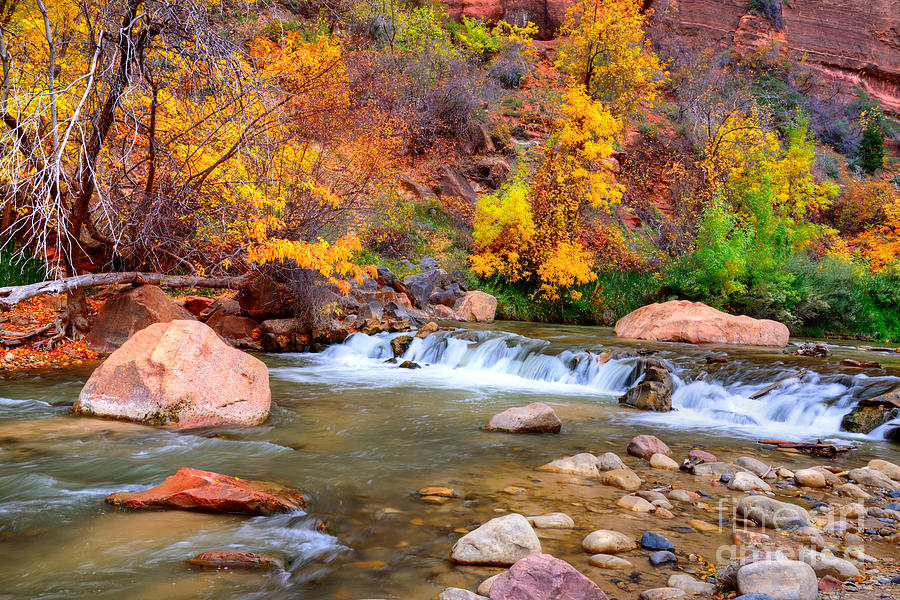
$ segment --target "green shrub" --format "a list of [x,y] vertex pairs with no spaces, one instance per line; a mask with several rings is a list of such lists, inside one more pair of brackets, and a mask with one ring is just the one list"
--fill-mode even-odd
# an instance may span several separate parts
[[23,257],[21,253],[8,244],[0,249],[0,287],[24,285],[40,282],[47,279],[46,269],[40,260],[27,256]]

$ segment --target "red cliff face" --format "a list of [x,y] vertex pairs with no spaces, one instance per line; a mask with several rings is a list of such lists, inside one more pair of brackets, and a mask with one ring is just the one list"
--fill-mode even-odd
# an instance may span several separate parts
[[[775,38],[795,57],[806,56],[807,63],[831,79],[864,88],[891,112],[900,113],[900,0],[794,0],[784,3],[782,11],[784,26],[778,33],[764,17],[748,16],[748,0],[645,0],[645,4],[664,14],[675,30],[684,35],[702,37],[721,46],[754,47]],[[464,14],[494,20],[502,18],[519,24],[525,18],[537,23],[545,34],[555,30],[572,0],[446,0],[451,15],[457,17]]]

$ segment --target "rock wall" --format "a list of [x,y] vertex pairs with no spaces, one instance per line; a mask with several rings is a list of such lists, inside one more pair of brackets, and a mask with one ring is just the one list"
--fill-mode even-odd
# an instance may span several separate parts
[[[862,87],[879,100],[888,111],[900,114],[900,0],[872,0],[868,2],[845,0],[793,0],[783,6],[784,29],[776,33],[763,18],[748,15],[748,0],[645,0],[644,4],[664,15],[676,32],[690,36],[697,36],[724,47],[734,44],[752,47],[771,37],[783,42],[791,54],[797,57],[806,56],[807,64],[817,69],[828,78],[846,84],[847,89],[858,86]],[[467,15],[492,20],[502,19],[517,23],[527,19],[539,25],[544,35],[550,35],[558,26],[572,0],[445,0],[452,17]]]
[[[747,17],[747,0],[678,0],[676,10],[670,12],[670,21],[681,34],[702,36],[721,44],[755,45],[752,41],[768,35],[778,36],[786,45],[789,52],[797,57],[806,56],[807,64],[817,69],[829,78],[853,86],[861,86],[881,102],[890,112],[900,112],[900,0],[873,0],[866,2],[843,0],[794,0],[783,5],[784,29],[776,34],[771,34],[771,28],[758,17]],[[657,0],[652,3],[658,10],[663,9],[664,1]]]

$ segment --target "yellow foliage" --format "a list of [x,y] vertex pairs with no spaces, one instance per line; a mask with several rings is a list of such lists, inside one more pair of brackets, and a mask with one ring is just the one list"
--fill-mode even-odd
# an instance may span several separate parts
[[603,100],[616,115],[632,114],[641,102],[652,102],[657,98],[660,86],[667,76],[643,31],[650,11],[642,11],[643,3],[639,0],[581,0],[567,10],[559,35],[564,38],[557,55],[556,64],[568,77],[570,82],[582,85],[593,98]]
[[477,205],[473,236],[475,250],[470,258],[472,270],[483,277],[499,276],[511,282],[528,281],[545,300],[555,300],[566,294],[574,298],[580,294],[573,287],[594,280],[592,254],[581,241],[582,215],[586,207],[608,210],[622,198],[623,187],[617,183],[608,159],[613,155],[616,138],[622,128],[622,118],[615,116],[600,102],[591,99],[581,85],[573,84],[568,87],[561,120],[554,135],[545,147],[542,161],[528,186],[521,173],[499,193],[481,196]]

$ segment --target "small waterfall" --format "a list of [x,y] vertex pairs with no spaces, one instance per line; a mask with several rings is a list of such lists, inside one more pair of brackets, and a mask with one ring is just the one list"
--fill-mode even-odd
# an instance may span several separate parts
[[[554,353],[549,342],[527,338],[510,333],[490,331],[466,331],[463,335],[456,332],[439,331],[423,339],[415,338],[399,360],[409,360],[417,363],[485,374],[501,374],[532,381],[586,387],[590,392],[608,395],[618,395],[624,393],[634,370],[637,359],[633,357],[623,358],[605,357],[586,350],[573,351],[566,349]],[[405,334],[379,334],[371,336],[356,332],[342,344],[330,347],[322,354],[327,358],[359,366],[362,358],[384,361],[394,357],[390,340]]]
[[[819,373],[807,370],[797,378],[798,368],[779,361],[758,362],[739,356],[732,356],[728,364],[698,375],[697,365],[706,350],[674,348],[657,353],[671,367],[675,388],[672,400],[674,411],[669,413],[623,413],[624,419],[657,422],[668,426],[728,429],[746,435],[800,439],[834,435],[854,436],[840,431],[841,419],[861,400],[900,385],[900,378],[841,372]],[[468,386],[513,384],[527,388],[529,382],[534,382],[534,388],[552,383],[554,392],[604,396],[604,402],[623,393],[641,377],[635,352],[607,348],[577,349],[501,331],[438,331],[424,339],[414,338],[400,360],[409,360],[428,367],[418,372],[449,381],[464,380]],[[346,368],[387,368],[386,361],[394,357],[390,341],[406,333],[368,335],[356,333],[340,345],[330,347],[321,355],[330,365]],[[871,432],[871,439],[884,439],[887,432],[900,425],[898,419]],[[755,399],[751,396],[779,381],[773,390]],[[502,375],[507,378],[500,382],[495,378]]]

